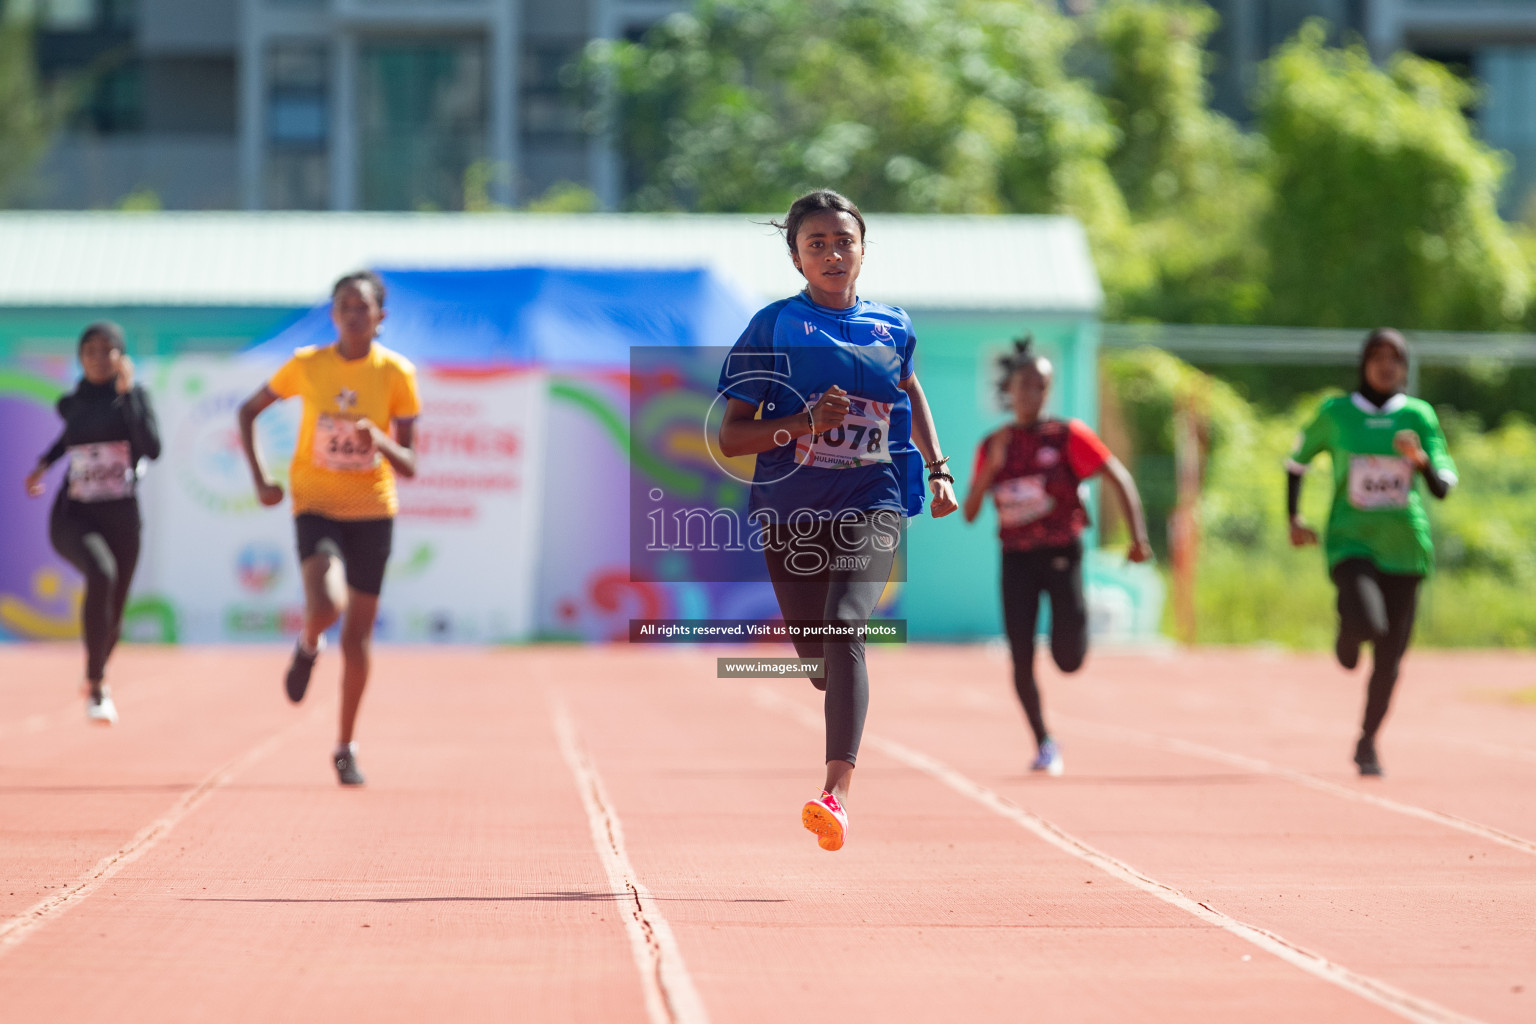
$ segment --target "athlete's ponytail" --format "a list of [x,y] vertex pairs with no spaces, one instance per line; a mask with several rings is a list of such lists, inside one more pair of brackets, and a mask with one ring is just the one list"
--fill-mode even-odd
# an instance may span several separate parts
[[1023,336],[1012,340],[1012,350],[998,357],[997,362],[1000,375],[997,384],[999,393],[1006,395],[1014,373],[1026,367],[1036,365],[1039,357],[1034,353],[1034,340],[1032,332],[1026,332]]

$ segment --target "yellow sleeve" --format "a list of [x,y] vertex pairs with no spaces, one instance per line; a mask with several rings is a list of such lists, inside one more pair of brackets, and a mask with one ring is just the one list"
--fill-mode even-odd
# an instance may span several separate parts
[[403,362],[396,377],[390,400],[390,419],[412,418],[419,415],[421,407],[416,375],[413,365]]
[[300,393],[304,377],[303,367],[295,354],[274,373],[267,383],[267,387],[281,399],[291,398]]

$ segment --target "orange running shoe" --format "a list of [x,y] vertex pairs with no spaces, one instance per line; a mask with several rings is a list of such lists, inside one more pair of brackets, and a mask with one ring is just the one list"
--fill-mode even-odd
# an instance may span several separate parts
[[802,810],[802,822],[805,828],[816,834],[821,848],[828,851],[837,851],[843,846],[848,829],[847,813],[835,796],[823,790],[819,798],[806,803]]

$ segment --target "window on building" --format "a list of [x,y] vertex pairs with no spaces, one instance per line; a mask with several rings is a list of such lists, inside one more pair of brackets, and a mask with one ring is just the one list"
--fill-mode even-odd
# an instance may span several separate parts
[[325,209],[329,204],[329,50],[326,42],[315,40],[283,40],[270,43],[266,56],[265,137],[265,206],[275,209]]
[[524,135],[532,141],[561,140],[582,136],[582,109],[576,84],[569,72],[580,57],[586,38],[563,40],[541,40],[525,47],[521,63],[522,95],[521,121]]
[[38,71],[48,83],[65,85],[76,101],[69,120],[76,129],[106,133],[142,130],[144,120],[143,71],[134,51],[134,30],[138,9],[137,0],[0,0],[8,14],[31,17],[38,27],[35,49]]
[[37,0],[39,24],[46,30],[55,31],[86,31],[96,27],[96,0]]
[[1501,210],[1506,216],[1519,217],[1536,213],[1536,47],[1489,47],[1478,52],[1474,59],[1475,70],[1482,86],[1482,104],[1477,116],[1480,131],[1488,145],[1509,153],[1514,159],[1514,165],[1506,179],[1501,199]]
[[32,20],[45,32],[88,32],[132,29],[137,20],[139,0],[0,0],[0,6],[7,15],[17,18]]
[[84,121],[97,132],[104,133],[134,132],[143,129],[144,113],[142,64],[137,59],[123,60],[93,76],[89,103],[82,112]]
[[359,52],[357,101],[360,204],[365,209],[392,210],[463,209],[465,171],[486,156],[488,89],[484,38],[415,38],[364,40]]
[[110,29],[129,30],[133,29],[138,19],[139,0],[97,0],[97,14],[98,24]]

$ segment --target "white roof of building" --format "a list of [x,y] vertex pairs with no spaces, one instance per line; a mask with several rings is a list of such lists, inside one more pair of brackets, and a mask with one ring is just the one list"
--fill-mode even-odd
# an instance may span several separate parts
[[[360,268],[418,269],[542,265],[589,267],[711,267],[755,297],[766,300],[791,294],[803,285],[767,215],[251,213],[0,212],[0,306],[187,305],[309,305],[324,299],[334,278]],[[1103,296],[1081,225],[1069,218],[1053,216],[932,216],[868,215],[870,236],[860,292],[875,300],[916,309],[1031,311],[1097,313]]]

